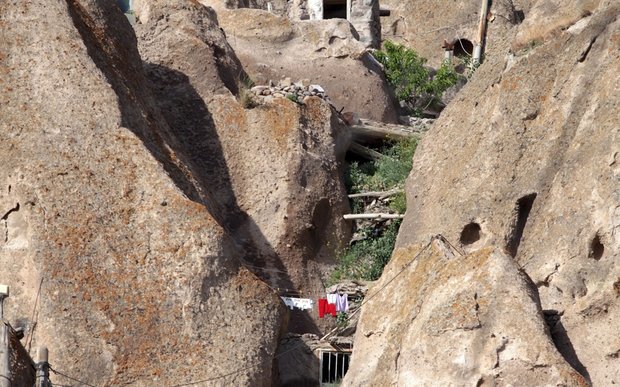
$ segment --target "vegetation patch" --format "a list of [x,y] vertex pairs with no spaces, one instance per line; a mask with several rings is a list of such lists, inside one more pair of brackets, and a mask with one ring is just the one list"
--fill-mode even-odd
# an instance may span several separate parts
[[[417,138],[385,144],[379,151],[385,156],[377,161],[361,162],[351,162],[346,175],[346,182],[349,193],[361,193],[375,191],[396,191],[398,192],[382,199],[364,197],[351,199],[352,213],[377,212],[384,212],[388,211],[403,214],[406,209],[406,201],[403,187],[406,179],[412,167],[413,157],[418,142]],[[354,238],[354,242],[341,254],[336,268],[329,279],[332,284],[344,279],[376,280],[381,276],[383,269],[390,259],[401,222],[401,220],[378,221],[360,222]]]
[[458,75],[450,63],[443,63],[433,77],[426,65],[427,59],[419,56],[415,50],[407,48],[402,45],[387,41],[383,45],[383,49],[374,52],[375,58],[383,65],[387,80],[392,87],[398,99],[408,104],[415,115],[421,115],[420,106],[424,104],[428,106],[440,102],[443,92],[457,83]]

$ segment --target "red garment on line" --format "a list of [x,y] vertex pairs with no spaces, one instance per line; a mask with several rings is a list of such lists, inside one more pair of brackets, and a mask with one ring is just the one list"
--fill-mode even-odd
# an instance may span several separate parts
[[323,318],[326,312],[327,305],[328,305],[327,301],[328,300],[323,298],[318,300],[318,304],[319,318]]
[[333,317],[336,317],[337,315],[336,304],[327,304],[327,306],[325,312],[325,313],[329,314],[331,313]]

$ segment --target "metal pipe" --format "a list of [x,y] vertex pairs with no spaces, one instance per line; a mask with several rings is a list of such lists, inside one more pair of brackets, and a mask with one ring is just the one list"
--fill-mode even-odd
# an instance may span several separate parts
[[484,44],[486,32],[487,19],[489,0],[482,0],[481,9],[478,32],[477,44],[474,48],[473,57],[473,62],[478,65],[480,62],[482,52],[482,48]]
[[36,387],[51,387],[49,380],[49,372],[48,353],[48,349],[45,347],[39,347],[37,352],[36,375]]

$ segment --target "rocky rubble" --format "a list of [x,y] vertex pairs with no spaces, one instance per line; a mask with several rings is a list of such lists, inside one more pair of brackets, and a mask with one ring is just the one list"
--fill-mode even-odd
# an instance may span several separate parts
[[219,22],[250,78],[257,84],[267,84],[270,79],[311,79],[313,83],[323,86],[338,111],[342,110],[359,112],[363,118],[392,123],[397,123],[397,102],[385,79],[382,70],[363,44],[359,42],[357,33],[346,20],[336,19],[309,21],[295,21],[283,16],[277,16],[261,9],[227,9],[218,13]]
[[249,90],[266,103],[276,98],[286,98],[296,102],[303,102],[307,98],[314,96],[318,97],[328,102],[331,102],[330,98],[326,94],[324,89],[319,85],[312,84],[307,80],[302,80],[292,83],[289,77],[275,85],[272,80],[269,82],[269,86],[254,86]]

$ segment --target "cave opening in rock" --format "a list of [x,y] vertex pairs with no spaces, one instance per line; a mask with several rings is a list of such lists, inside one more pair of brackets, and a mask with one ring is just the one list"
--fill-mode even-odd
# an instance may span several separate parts
[[473,222],[466,225],[461,232],[460,241],[462,245],[470,245],[480,240],[481,236],[481,226],[477,223]]
[[336,18],[347,19],[347,0],[323,0],[323,19],[332,19]]
[[473,54],[474,45],[471,41],[467,39],[459,38],[454,41],[454,56],[461,58],[471,57]]
[[598,261],[599,260],[601,259],[604,253],[605,249],[604,245],[601,240],[599,234],[597,233],[593,239],[590,244],[589,255],[589,257],[594,259]]
[[532,208],[537,195],[536,193],[532,193],[517,200],[514,212],[515,216],[510,233],[507,239],[506,249],[513,258],[516,257],[521,240]]

